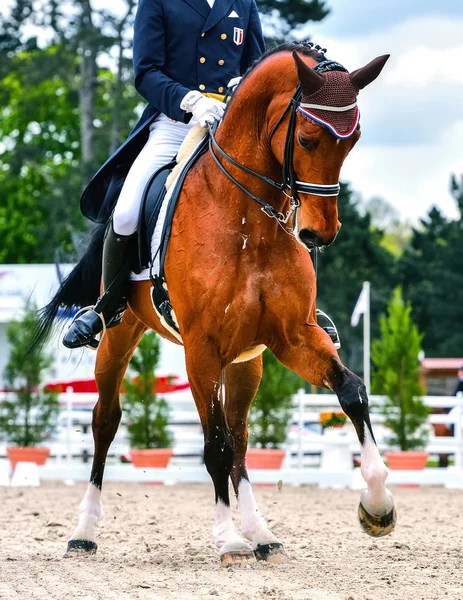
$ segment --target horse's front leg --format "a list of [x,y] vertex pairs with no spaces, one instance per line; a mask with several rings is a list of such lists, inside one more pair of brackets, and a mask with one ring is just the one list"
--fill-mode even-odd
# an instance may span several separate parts
[[374,537],[387,535],[394,529],[396,518],[393,496],[385,484],[389,472],[380,456],[375,440],[368,411],[368,397],[362,380],[343,365],[328,335],[317,324],[304,324],[290,339],[295,339],[294,343],[276,346],[274,352],[278,359],[286,366],[314,385],[328,388],[335,392],[344,411],[348,415],[355,427],[361,446],[361,471],[368,488],[362,493],[359,508],[359,517],[360,523],[365,532]]
[[190,346],[185,339],[187,370],[192,392],[204,432],[204,462],[213,482],[215,490],[215,517],[213,529],[213,538],[220,554],[222,566],[251,564],[256,561],[252,547],[239,536],[233,523],[229,494],[229,479],[234,459],[234,442],[228,426],[222,403],[222,367],[219,355],[213,347],[205,346],[198,351],[198,341],[192,341],[193,350],[189,350]]
[[257,559],[275,563],[287,562],[286,556],[283,545],[270,530],[265,519],[259,511],[248,476],[245,459],[248,439],[248,430],[247,423],[249,409],[258,389],[262,376],[262,357],[260,356],[248,362],[229,365],[225,371],[225,410],[228,424],[235,443],[235,452],[231,476],[235,492],[237,496],[241,518],[241,533],[250,540]]
[[119,399],[119,392],[123,377],[131,357],[146,328],[136,318],[128,308],[121,324],[114,328],[108,329],[100,343],[97,356],[95,370],[95,376],[99,392],[99,396],[93,412],[92,426],[95,448],[90,481],[85,495],[79,507],[78,525],[69,540],[67,550],[67,556],[77,553],[93,554],[97,551],[96,536],[96,526],[102,514],[101,493],[104,470],[108,451],[117,431],[121,417],[121,411]]

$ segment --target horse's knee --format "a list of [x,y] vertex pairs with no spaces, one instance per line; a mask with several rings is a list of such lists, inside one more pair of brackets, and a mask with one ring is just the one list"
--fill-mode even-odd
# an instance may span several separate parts
[[336,361],[332,381],[332,386],[339,399],[342,408],[347,415],[354,421],[363,418],[368,410],[368,397],[366,392],[366,388],[362,380],[338,361]]

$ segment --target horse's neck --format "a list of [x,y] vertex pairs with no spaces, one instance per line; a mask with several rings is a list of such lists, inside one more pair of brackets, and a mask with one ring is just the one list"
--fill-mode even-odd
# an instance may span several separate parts
[[[282,168],[272,153],[268,136],[268,117],[267,110],[273,95],[266,88],[253,86],[251,81],[245,81],[228,108],[226,116],[216,133],[216,138],[219,145],[233,160],[253,171],[276,182],[281,182]],[[248,213],[260,208],[255,201],[243,192],[219,170],[212,156],[209,154],[204,157],[204,172],[216,200],[222,204],[223,210],[230,214],[238,214],[245,218]],[[225,169],[251,193],[281,212],[289,202],[282,192],[262,180],[235,167],[215,150],[215,154]],[[279,227],[275,220],[264,217],[265,226],[273,229]],[[225,185],[228,193],[222,193]]]

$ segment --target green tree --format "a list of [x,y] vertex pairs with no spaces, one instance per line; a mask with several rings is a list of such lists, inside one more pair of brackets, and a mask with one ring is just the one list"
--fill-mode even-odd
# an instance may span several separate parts
[[413,231],[410,243],[401,257],[397,266],[397,279],[402,286],[405,298],[413,304],[414,318],[420,330],[424,333],[423,348],[427,356],[447,357],[452,356],[461,356],[463,347],[463,335],[459,325],[463,319],[463,256],[461,249],[463,242],[463,218],[461,210],[463,202],[462,185],[454,176],[451,181],[452,189],[459,213],[457,219],[448,219],[438,208],[433,207],[428,214]]
[[22,320],[12,322],[7,329],[7,335],[10,346],[10,356],[4,372],[4,379],[9,396],[0,405],[0,433],[10,442],[16,445],[25,447],[38,445],[49,436],[56,423],[59,410],[59,405],[56,393],[41,389],[43,373],[51,364],[51,358],[39,350],[30,351],[31,332],[37,323],[37,312],[35,307],[27,306]]
[[352,328],[350,324],[351,315],[361,290],[363,281],[371,281],[371,319],[373,336],[378,333],[378,321],[380,314],[384,312],[393,287],[394,265],[394,257],[382,246],[383,232],[372,226],[370,215],[359,210],[354,194],[349,184],[342,184],[338,201],[339,217],[342,227],[333,245],[319,252],[317,285],[318,291],[317,306],[326,312],[334,319],[340,334],[342,346],[340,354],[346,364],[355,372],[362,373],[362,327]]
[[268,29],[272,34],[269,38],[276,42],[280,42],[293,36],[302,25],[305,26],[311,21],[316,22],[323,20],[330,12],[325,0],[259,0],[258,5],[259,11],[263,17],[264,31]]
[[172,440],[171,435],[167,429],[169,414],[167,402],[163,398],[159,398],[155,391],[156,381],[155,371],[160,359],[160,339],[153,331],[144,335],[130,363],[130,371],[134,377],[125,377],[124,382],[124,411],[127,415],[129,440],[132,447],[142,449],[165,448],[170,447]]
[[293,394],[304,385],[302,380],[284,367],[268,349],[263,354],[263,362],[264,368],[262,381],[256,396],[251,407],[249,418],[250,441],[252,445],[258,445],[264,448],[279,448],[286,440],[293,403]]
[[427,439],[426,421],[429,412],[421,397],[424,391],[419,379],[419,361],[418,356],[421,350],[422,337],[411,317],[411,305],[403,301],[401,288],[396,288],[388,306],[387,315],[380,318],[381,338],[374,341],[372,345],[372,359],[374,366],[372,389],[373,393],[386,396],[382,411],[385,417],[385,426],[390,428],[394,434],[388,441],[392,446],[397,446],[404,451],[424,447]]

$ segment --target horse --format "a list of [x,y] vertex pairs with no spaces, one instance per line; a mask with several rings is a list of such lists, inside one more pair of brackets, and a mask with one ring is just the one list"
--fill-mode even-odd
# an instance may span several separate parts
[[[283,45],[265,54],[246,74],[229,103],[222,124],[216,129],[209,151],[202,155],[187,174],[175,212],[165,264],[165,277],[180,336],[164,325],[152,307],[150,281],[131,282],[127,308],[121,324],[106,331],[97,350],[95,374],[99,395],[93,413],[94,458],[88,488],[81,503],[77,526],[68,543],[67,554],[96,552],[96,526],[101,514],[101,494],[106,457],[121,420],[120,387],[125,371],[141,337],[149,328],[174,343],[183,343],[190,386],[204,432],[204,462],[215,489],[215,513],[212,533],[222,566],[251,564],[258,559],[275,563],[287,561],[285,546],[270,530],[255,501],[246,466],[248,412],[262,378],[262,353],[267,347],[283,365],[313,385],[332,390],[355,427],[361,447],[361,471],[368,488],[361,493],[358,515],[362,529],[372,537],[391,533],[397,520],[393,496],[385,485],[388,473],[377,448],[368,412],[368,397],[362,380],[343,365],[331,339],[316,319],[316,276],[309,250],[332,244],[340,227],[337,208],[340,172],[343,161],[361,136],[356,98],[359,91],[379,76],[388,54],[351,73],[308,43]],[[60,307],[84,306],[95,302],[100,289],[102,232],[96,234],[86,253],[41,314],[41,341],[48,335]],[[233,485],[241,515],[241,533],[234,527],[230,504],[229,477]]]

